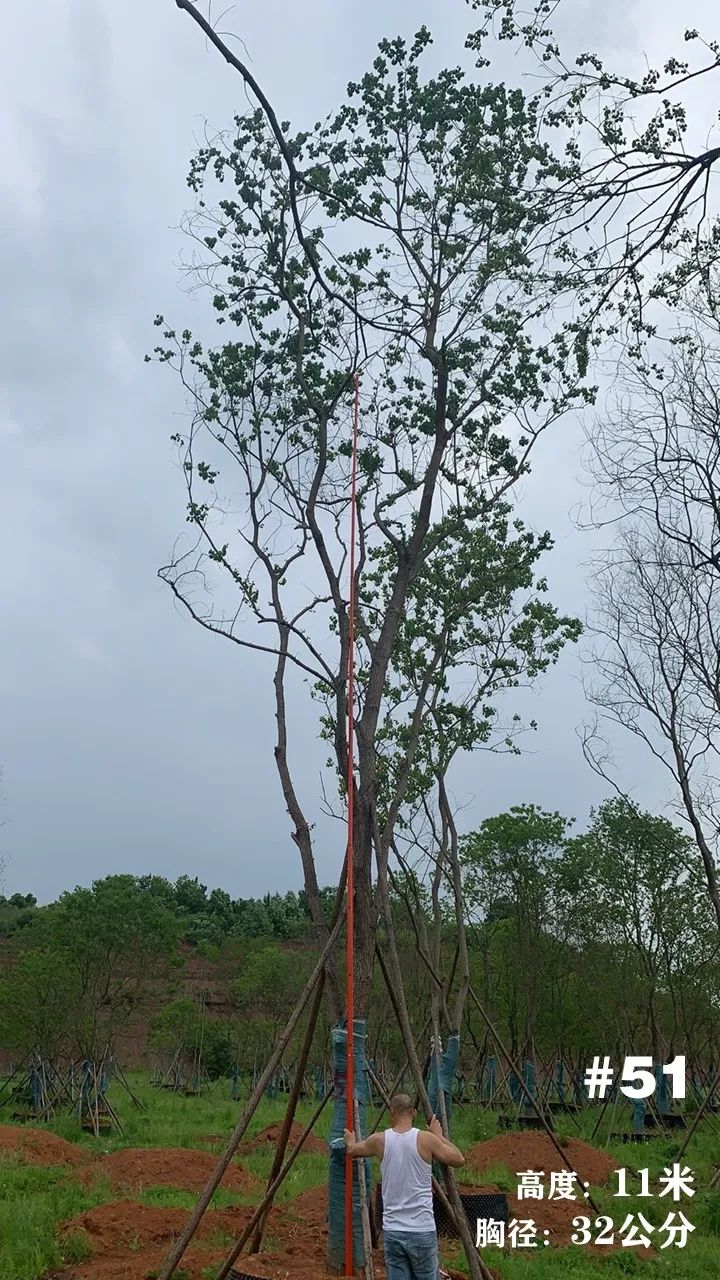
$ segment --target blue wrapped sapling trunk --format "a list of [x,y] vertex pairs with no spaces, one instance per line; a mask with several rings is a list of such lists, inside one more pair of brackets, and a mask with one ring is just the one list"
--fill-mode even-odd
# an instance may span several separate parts
[[[343,1135],[346,1124],[347,1066],[347,1026],[341,1023],[333,1029],[331,1038],[334,1103],[329,1142],[328,1207],[328,1263],[331,1269],[340,1272],[344,1269],[345,1236],[345,1193],[346,1161]],[[366,1135],[366,1109],[368,1101],[368,1081],[366,1067],[366,1021],[357,1018],[354,1022],[354,1097],[358,1103],[360,1119],[360,1138]],[[354,1160],[353,1165],[353,1252],[355,1268],[365,1266],[365,1257],[360,1206],[359,1177],[365,1177],[368,1204],[370,1203],[371,1171],[369,1160]]]

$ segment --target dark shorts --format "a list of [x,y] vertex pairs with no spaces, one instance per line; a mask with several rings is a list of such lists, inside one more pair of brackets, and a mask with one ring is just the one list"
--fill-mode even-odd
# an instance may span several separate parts
[[383,1236],[386,1267],[387,1280],[438,1280],[439,1272],[439,1262],[437,1236],[435,1232],[384,1232]]

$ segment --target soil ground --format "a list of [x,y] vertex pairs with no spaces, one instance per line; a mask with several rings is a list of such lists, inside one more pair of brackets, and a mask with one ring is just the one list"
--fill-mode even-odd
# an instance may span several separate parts
[[[73,1131],[69,1119],[51,1127],[0,1126],[0,1280],[153,1280],[218,1160],[209,1146],[223,1147],[238,1115],[238,1106],[221,1097],[185,1100],[136,1083],[148,1105],[147,1113],[137,1113],[118,1098],[126,1134],[97,1140]],[[468,1157],[461,1175],[461,1191],[501,1189],[508,1197],[510,1218],[535,1220],[542,1247],[532,1259],[513,1250],[488,1254],[488,1261],[503,1280],[525,1280],[530,1267],[533,1280],[592,1280],[607,1273],[614,1251],[607,1247],[568,1250],[575,1215],[594,1215],[585,1202],[518,1199],[518,1174],[531,1170],[542,1173],[547,1187],[550,1173],[572,1166],[606,1213],[616,1211],[613,1172],[623,1164],[652,1165],[653,1179],[673,1157],[671,1143],[607,1152],[569,1134],[561,1139],[565,1161],[545,1135],[532,1132],[496,1133],[494,1116],[468,1107],[457,1115],[456,1134]],[[319,1280],[327,1275],[326,1195],[327,1142],[324,1129],[300,1155],[268,1219],[261,1254],[243,1255],[236,1265],[239,1274],[266,1280]],[[241,1148],[178,1271],[178,1280],[211,1280],[260,1199],[270,1169],[282,1117],[282,1101],[263,1106],[255,1127]],[[685,1280],[709,1280],[717,1275],[717,1239],[710,1235],[691,1242],[695,1252],[668,1251],[661,1259]],[[459,1280],[465,1275],[455,1243],[442,1240],[445,1264]],[[614,1255],[623,1272],[642,1255],[617,1244]],[[33,1258],[20,1241],[22,1231],[40,1240]],[[624,1203],[622,1212],[651,1212],[646,1201]],[[380,1253],[375,1257],[375,1280],[385,1280]],[[703,1157],[710,1169],[718,1148],[715,1142]],[[10,1257],[13,1232],[19,1253]],[[292,1137],[296,1142],[303,1124],[295,1125]],[[43,1218],[28,1217],[37,1207]]]

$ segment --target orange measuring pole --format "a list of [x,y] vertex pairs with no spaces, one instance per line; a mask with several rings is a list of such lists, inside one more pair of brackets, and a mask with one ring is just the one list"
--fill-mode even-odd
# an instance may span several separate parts
[[[356,585],[355,581],[357,521],[356,503],[358,430],[359,426],[359,376],[356,372],[354,382],[354,400],[352,448],[350,533],[349,568],[350,575],[348,625],[347,710],[348,753],[347,758],[347,851],[346,982],[347,1044],[346,1067],[346,1128],[355,1133],[354,1094],[354,694]],[[354,1277],[353,1222],[353,1159],[346,1154],[345,1185],[345,1277]]]

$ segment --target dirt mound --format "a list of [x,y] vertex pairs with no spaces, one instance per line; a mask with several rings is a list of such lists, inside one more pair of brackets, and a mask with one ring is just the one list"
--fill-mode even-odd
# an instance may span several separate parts
[[[83,1233],[92,1252],[89,1258],[64,1270],[55,1280],[143,1280],[161,1268],[170,1245],[187,1221],[186,1210],[155,1208],[125,1200],[99,1206],[65,1224],[62,1233]],[[271,1233],[274,1250],[255,1256],[244,1254],[235,1265],[240,1272],[264,1280],[318,1280],[331,1275],[326,1266],[327,1237],[324,1228],[327,1200],[326,1189],[317,1187],[274,1209]],[[236,1238],[253,1212],[250,1206],[207,1212],[200,1226],[197,1239],[183,1259],[181,1267],[188,1280],[205,1280],[206,1268],[217,1268],[228,1249],[227,1240],[221,1240],[220,1234]],[[386,1280],[381,1252],[375,1252],[374,1259],[376,1280]],[[458,1280],[463,1279],[454,1271],[450,1274]]]
[[[117,1150],[92,1166],[92,1172],[107,1176],[114,1187],[136,1189],[153,1186],[167,1186],[192,1192],[200,1192],[206,1185],[217,1164],[217,1159],[213,1154],[190,1149],[141,1148]],[[232,1164],[222,1179],[222,1188],[238,1193],[256,1192],[261,1185],[255,1177],[236,1164]]]
[[[240,1150],[244,1152],[252,1152],[276,1146],[279,1140],[283,1124],[278,1123],[268,1126],[252,1138],[241,1144]],[[328,1149],[326,1142],[311,1133],[303,1145],[302,1152],[327,1155]],[[300,1124],[293,1122],[288,1143],[288,1150],[293,1149],[297,1144],[303,1132],[303,1128]]]
[[[123,1251],[129,1247],[135,1250],[159,1243],[169,1243],[179,1236],[188,1219],[188,1210],[181,1208],[166,1208],[143,1205],[130,1200],[116,1200],[96,1207],[64,1224],[61,1234],[77,1231],[85,1232],[94,1255]],[[207,1211],[196,1233],[200,1239],[222,1232],[238,1235],[253,1211],[250,1207],[241,1206],[237,1208]]]
[[[99,1206],[65,1223],[59,1237],[83,1235],[90,1251],[90,1258],[63,1271],[57,1280],[144,1280],[161,1267],[169,1248],[187,1222],[187,1209],[157,1208],[123,1200]],[[204,1271],[209,1265],[217,1268],[229,1245],[219,1237],[235,1238],[249,1219],[252,1210],[248,1207],[234,1208],[208,1212],[200,1224],[196,1240],[183,1261],[183,1269],[195,1280],[205,1280]]]
[[87,1152],[80,1147],[44,1130],[26,1127],[0,1126],[0,1154],[14,1154],[27,1162],[48,1166],[62,1166],[74,1168],[87,1163],[90,1158]]
[[314,1238],[322,1241],[323,1251],[326,1243],[328,1202],[326,1185],[309,1189],[292,1199],[274,1206],[272,1213],[271,1235],[284,1241],[311,1232]]
[[544,1172],[549,1182],[549,1173],[572,1167],[582,1180],[592,1186],[604,1186],[617,1166],[616,1162],[605,1153],[576,1138],[558,1140],[567,1155],[567,1163],[563,1162],[554,1145],[546,1134],[535,1132],[520,1132],[504,1134],[476,1145],[467,1153],[467,1167],[473,1172],[481,1173],[491,1166],[500,1164],[506,1167],[513,1177],[518,1173],[531,1170]]
[[[74,1264],[59,1272],[55,1272],[47,1280],[146,1280],[159,1274],[167,1256],[168,1244],[137,1250],[97,1258],[93,1257],[82,1263]],[[178,1274],[182,1274],[184,1280],[207,1280],[207,1274],[215,1274],[224,1256],[223,1251],[205,1246],[192,1247],[185,1256]]]
[[[606,1185],[618,1163],[605,1153],[576,1138],[558,1140],[567,1156],[565,1163],[546,1133],[522,1132],[504,1134],[475,1146],[467,1153],[467,1167],[473,1172],[481,1173],[493,1166],[502,1165],[512,1174],[514,1189],[516,1175],[530,1170],[544,1173],[545,1198],[549,1189],[550,1173],[569,1169],[571,1164],[584,1185],[575,1187],[576,1200],[518,1199],[511,1191],[508,1195],[510,1218],[534,1221],[539,1239],[546,1238],[551,1245],[568,1245],[575,1229],[572,1224],[573,1218],[579,1216],[595,1216],[584,1195],[585,1189]],[[607,1253],[611,1246],[586,1246],[584,1252]],[[461,1191],[466,1192],[491,1189],[471,1187],[463,1184]]]
[[187,1210],[180,1208],[159,1208],[138,1204],[128,1200],[120,1200],[98,1206],[64,1224],[60,1237],[69,1233],[83,1232],[88,1238],[88,1244],[94,1255],[121,1250],[144,1248],[149,1245],[171,1240],[178,1235],[187,1221]]
[[[65,1223],[61,1235],[84,1233],[91,1254],[88,1259],[65,1270],[57,1280],[143,1280],[161,1267],[170,1246],[187,1222],[187,1210],[156,1208],[125,1200],[97,1207]],[[242,1272],[269,1280],[316,1280],[325,1275],[326,1235],[315,1230],[315,1225],[325,1215],[326,1195],[324,1189],[304,1193],[294,1201],[278,1207],[272,1229],[274,1251],[256,1256],[243,1255],[237,1266]],[[188,1251],[181,1265],[182,1271],[194,1280],[205,1280],[203,1273],[208,1266],[217,1267],[228,1250],[228,1243],[219,1241],[219,1233],[236,1239],[253,1211],[249,1206],[207,1212],[198,1230],[197,1241]],[[384,1271],[379,1264],[376,1270],[377,1280],[384,1280]]]

